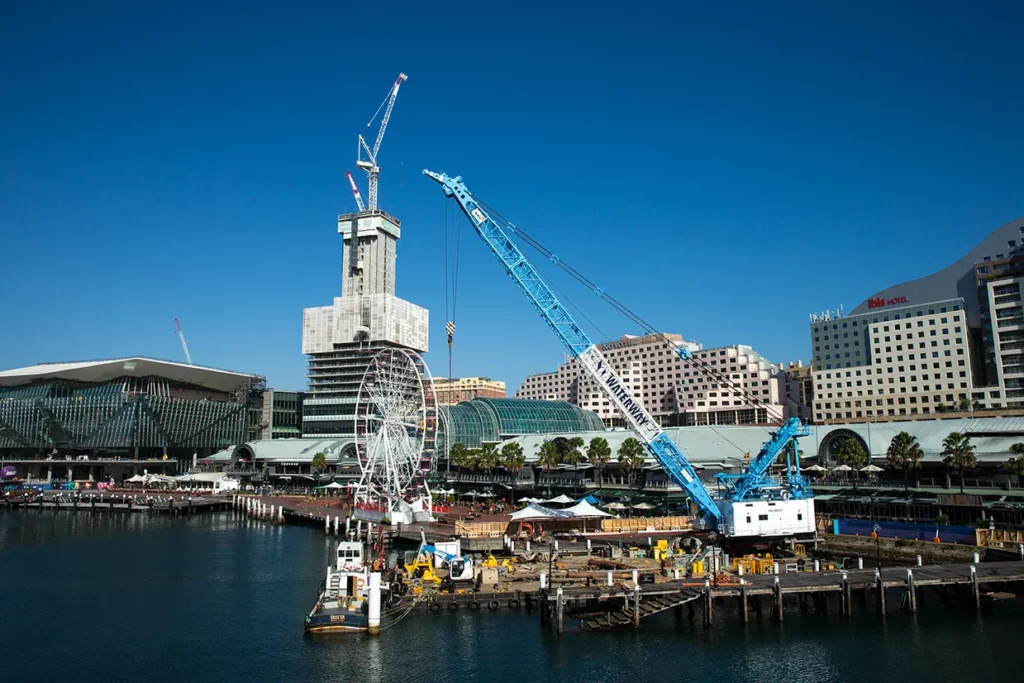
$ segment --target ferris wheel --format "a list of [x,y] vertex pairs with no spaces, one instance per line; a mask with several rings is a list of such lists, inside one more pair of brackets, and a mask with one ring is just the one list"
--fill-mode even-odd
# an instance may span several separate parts
[[[376,513],[381,516],[409,518],[416,510],[430,512],[431,498],[424,474],[431,467],[437,424],[437,403],[429,370],[421,357],[413,351],[400,348],[384,348],[371,359],[362,379],[355,408],[355,446],[361,470],[361,479],[356,491],[357,512]],[[419,507],[411,509],[410,500]]]

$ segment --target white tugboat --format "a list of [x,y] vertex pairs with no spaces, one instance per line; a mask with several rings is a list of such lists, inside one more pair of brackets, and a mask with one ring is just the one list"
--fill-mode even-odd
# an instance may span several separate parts
[[328,566],[325,580],[321,587],[317,602],[305,621],[305,631],[310,632],[341,631],[367,631],[369,627],[369,570],[364,564],[362,543],[355,541],[343,541],[338,543],[336,563],[332,566]]

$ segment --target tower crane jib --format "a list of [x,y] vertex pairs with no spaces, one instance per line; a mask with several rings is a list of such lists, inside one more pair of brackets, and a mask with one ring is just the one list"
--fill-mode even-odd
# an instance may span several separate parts
[[[371,126],[378,113],[383,109],[384,112],[372,150],[368,145],[364,137],[360,134],[356,166],[367,172],[369,180],[368,203],[367,210],[376,211],[378,207],[378,184],[380,168],[376,162],[384,136],[401,84],[408,78],[406,74],[400,73],[385,99],[367,125],[367,128]],[[362,158],[365,151],[366,159]]]

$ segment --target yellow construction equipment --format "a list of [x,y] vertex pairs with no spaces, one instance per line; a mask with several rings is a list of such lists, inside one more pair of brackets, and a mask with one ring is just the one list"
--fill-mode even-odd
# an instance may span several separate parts
[[411,564],[405,564],[404,568],[410,579],[418,579],[423,583],[430,583],[439,584],[443,581],[434,573],[432,563],[428,560],[421,557]]

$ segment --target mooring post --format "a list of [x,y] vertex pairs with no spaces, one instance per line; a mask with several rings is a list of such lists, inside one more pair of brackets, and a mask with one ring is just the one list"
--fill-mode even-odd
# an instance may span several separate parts
[[774,586],[775,608],[777,621],[781,623],[783,620],[783,602],[781,586],[777,574],[774,578]]
[[330,534],[331,517],[329,516],[325,516],[324,523],[325,521],[325,532],[326,534]]
[[816,559],[814,561],[814,572],[820,572],[820,560]]
[[748,623],[748,605],[745,580],[742,578],[739,579],[740,587],[740,598],[742,619],[744,623]]
[[544,571],[539,574],[539,584],[541,589],[544,590],[547,588],[547,575]]
[[378,572],[373,572],[369,574],[368,593],[368,634],[377,636],[380,632],[381,610],[381,574]]
[[922,557],[921,555],[917,555],[916,558],[916,565],[920,567],[921,566],[923,566]]
[[1024,562],[1024,543],[1021,544],[1018,544],[1018,551],[1019,559]]
[[526,543],[526,553],[530,553],[531,549],[531,542],[528,538],[525,543]]
[[846,574],[844,572],[843,579],[845,598],[846,612],[847,616],[852,616],[852,590]]
[[848,603],[847,582],[847,576],[846,572],[841,572],[840,591],[840,615],[848,615],[850,607]]
[[638,628],[640,624],[640,587],[637,583],[634,587],[634,597],[633,601],[634,613],[634,628]]
[[674,580],[679,580],[680,576],[680,571],[678,567],[675,567],[674,570],[673,576]]
[[916,597],[912,569],[908,568],[906,575],[906,582],[908,598],[908,605],[911,612],[915,614],[917,610]]
[[857,567],[858,569],[862,569],[864,568],[864,564],[863,557],[858,557],[857,560]]
[[778,561],[774,561],[773,564],[773,574],[777,576],[779,573],[779,565]]
[[638,585],[638,576],[639,570],[637,569],[632,569],[632,580],[635,585]]
[[592,543],[590,538],[586,539],[587,551],[588,557],[591,553],[592,547]]
[[980,560],[980,557],[978,552],[974,552],[972,558],[972,563],[974,564],[978,564]]
[[713,609],[710,583],[708,579],[705,579],[704,596],[704,624],[707,629],[713,624]]
[[564,605],[563,590],[561,586],[556,589],[556,613],[557,633],[560,634],[563,632],[563,623]]
[[607,573],[606,585],[608,586],[612,586],[613,584],[613,571],[609,570]]
[[886,609],[885,600],[885,590],[879,568],[876,568],[875,573],[876,599],[877,608],[880,613],[884,614]]
[[980,596],[980,588],[976,571],[976,567],[972,564],[969,569],[970,569],[971,588],[975,599],[977,609],[980,609],[981,605]]

